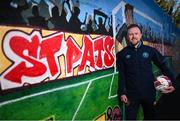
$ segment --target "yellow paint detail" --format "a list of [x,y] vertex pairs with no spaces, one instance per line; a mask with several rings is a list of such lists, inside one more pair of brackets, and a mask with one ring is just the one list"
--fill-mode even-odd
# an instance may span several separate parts
[[97,38],[103,35],[90,35],[90,36],[92,39]]
[[105,118],[105,114],[102,115],[96,119],[94,120],[97,121],[105,121],[106,119]]
[[56,33],[57,31],[44,30],[42,30],[42,36],[46,36]]
[[150,45],[152,43],[145,41],[143,41],[143,44],[146,45]]
[[115,49],[116,53],[122,50],[123,48],[122,44],[118,41],[116,39],[115,44]]
[[40,121],[55,121],[55,115],[52,115],[48,117]]
[[58,79],[63,78],[67,77],[66,76],[66,70],[65,66],[66,68],[65,61],[65,57],[63,55],[59,57],[60,67],[60,73],[61,73],[59,77],[58,78]]
[[81,34],[77,34],[69,33],[65,33],[65,40],[69,39],[67,38],[70,37],[71,37],[75,40],[73,41],[77,41],[76,42],[79,46],[80,47],[84,46],[83,45],[83,35]]
[[74,68],[73,72],[73,76],[78,76],[78,71],[79,67],[75,67],[77,68]]
[[87,66],[86,65],[85,72],[86,73],[90,73],[90,68]]

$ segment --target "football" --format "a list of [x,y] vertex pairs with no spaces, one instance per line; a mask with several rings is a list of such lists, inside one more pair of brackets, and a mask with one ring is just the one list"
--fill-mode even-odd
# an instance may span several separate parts
[[172,85],[172,84],[171,80],[166,76],[162,75],[157,77],[155,82],[154,83],[155,89],[159,91],[164,91],[165,89],[166,88]]

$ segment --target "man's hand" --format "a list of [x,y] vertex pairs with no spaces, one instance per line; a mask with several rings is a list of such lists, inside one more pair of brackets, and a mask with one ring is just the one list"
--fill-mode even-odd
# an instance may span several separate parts
[[129,102],[127,96],[125,95],[121,95],[121,101],[127,105],[128,105]]
[[161,92],[165,94],[173,92],[175,89],[173,86],[170,86],[166,88]]

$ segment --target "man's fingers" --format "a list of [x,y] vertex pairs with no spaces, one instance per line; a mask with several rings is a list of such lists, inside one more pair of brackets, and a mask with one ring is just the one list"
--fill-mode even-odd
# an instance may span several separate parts
[[173,92],[175,89],[173,86],[170,86],[166,88],[161,92],[165,94]]
[[128,100],[126,96],[124,95],[121,96],[121,101],[125,103],[127,103]]

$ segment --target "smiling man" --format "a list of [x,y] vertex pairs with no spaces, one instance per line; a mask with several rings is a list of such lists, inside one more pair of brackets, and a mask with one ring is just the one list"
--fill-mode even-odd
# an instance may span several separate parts
[[126,110],[125,108],[126,115],[126,119],[129,120],[134,120],[136,119],[138,110],[140,105],[142,106],[144,114],[144,118],[145,120],[149,119],[153,119],[154,117],[155,112],[154,105],[156,93],[154,86],[155,77],[154,77],[152,69],[152,62],[159,67],[163,74],[167,76],[171,79],[173,84],[161,93],[170,93],[174,91],[176,86],[175,77],[175,75],[168,66],[166,59],[166,58],[161,55],[156,49],[149,46],[143,45],[142,38],[142,32],[139,26],[135,24],[132,24],[128,26],[127,31],[127,38],[130,44],[117,54],[117,66],[119,73],[119,89],[118,91],[120,98],[121,101],[126,104]]

